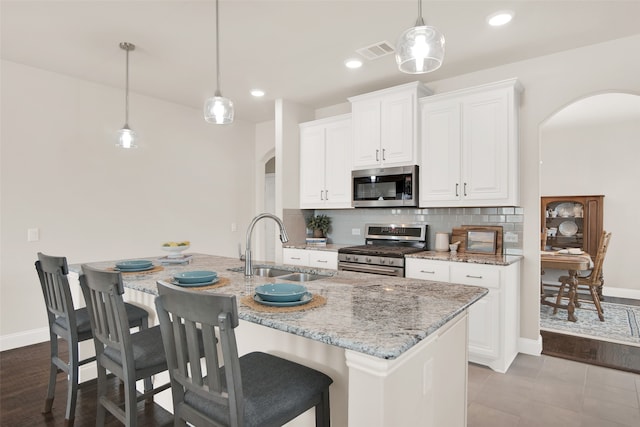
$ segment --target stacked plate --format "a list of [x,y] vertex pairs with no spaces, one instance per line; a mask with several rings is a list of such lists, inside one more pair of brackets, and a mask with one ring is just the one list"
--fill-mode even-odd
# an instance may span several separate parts
[[187,271],[185,272],[178,273],[173,276],[173,283],[176,285],[186,287],[193,287],[206,286],[214,284],[218,282],[219,278],[216,272],[212,271]]
[[122,261],[115,264],[116,269],[122,272],[133,272],[144,271],[149,270],[154,268],[152,261],[148,260],[128,260],[126,261]]
[[306,304],[312,300],[312,294],[308,292],[306,287],[301,285],[284,283],[274,283],[257,286],[255,291],[254,300],[259,303],[270,306],[283,307],[296,306]]

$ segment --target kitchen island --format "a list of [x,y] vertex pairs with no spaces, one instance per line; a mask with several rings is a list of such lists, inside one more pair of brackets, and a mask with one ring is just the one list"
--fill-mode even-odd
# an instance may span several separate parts
[[[169,280],[176,272],[192,270],[213,270],[229,282],[223,287],[202,291],[235,294],[238,298],[241,325],[237,330],[239,352],[243,354],[255,350],[270,352],[302,363],[327,373],[335,381],[330,390],[332,426],[466,426],[467,343],[467,309],[488,292],[485,288],[359,273],[313,270],[291,266],[291,270],[317,273],[323,275],[321,279],[304,283],[310,292],[326,299],[326,304],[306,310],[282,313],[258,311],[242,303],[242,297],[253,295],[255,286],[280,280],[274,278],[254,276],[245,279],[242,260],[193,253],[190,264],[163,265],[160,271],[123,274],[127,300],[140,303],[152,311],[157,280]],[[290,425],[313,425],[312,414],[305,414]],[[96,268],[113,268],[114,261],[89,263]],[[81,266],[73,265],[69,269],[78,275]]]

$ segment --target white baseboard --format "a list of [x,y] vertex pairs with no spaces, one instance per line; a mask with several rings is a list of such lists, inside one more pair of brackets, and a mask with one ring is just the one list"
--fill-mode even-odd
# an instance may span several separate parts
[[521,337],[518,338],[518,352],[521,353],[530,355],[539,356],[542,352],[542,338],[540,334],[537,340],[523,338]]
[[43,328],[35,329],[12,334],[0,336],[0,351],[4,351],[39,343],[49,341],[49,330],[47,326]]
[[608,296],[622,298],[635,299],[640,300],[640,290],[636,289],[621,288],[609,287],[605,285],[602,289],[604,296]]

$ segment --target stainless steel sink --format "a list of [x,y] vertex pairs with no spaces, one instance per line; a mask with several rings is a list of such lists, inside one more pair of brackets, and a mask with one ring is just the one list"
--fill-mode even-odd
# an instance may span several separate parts
[[288,275],[278,276],[278,279],[293,281],[304,282],[316,280],[328,277],[328,276],[313,274],[305,273],[293,273]]
[[276,277],[286,275],[292,273],[291,271],[276,268],[264,267],[253,268],[253,273],[255,276],[268,277]]

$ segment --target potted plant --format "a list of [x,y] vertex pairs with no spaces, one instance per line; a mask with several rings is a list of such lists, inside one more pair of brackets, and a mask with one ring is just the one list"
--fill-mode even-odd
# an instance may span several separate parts
[[313,237],[325,237],[330,227],[331,222],[331,218],[326,215],[321,214],[316,216],[311,216],[307,219],[306,224],[309,229],[313,230]]

